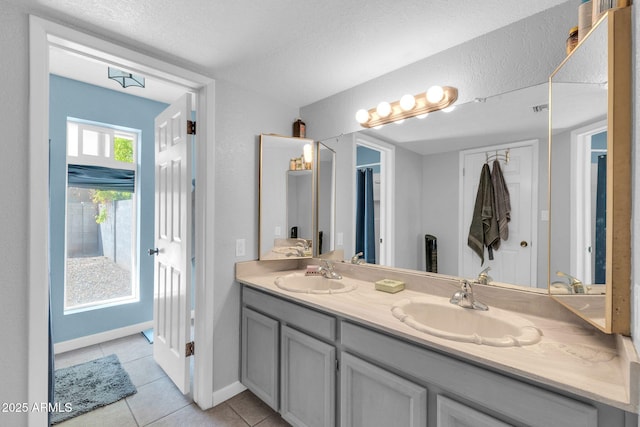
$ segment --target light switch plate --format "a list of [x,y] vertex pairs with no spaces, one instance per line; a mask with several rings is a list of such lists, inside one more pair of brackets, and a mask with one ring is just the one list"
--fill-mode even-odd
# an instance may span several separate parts
[[244,256],[245,254],[245,239],[237,239],[236,242],[236,248],[235,253],[237,257]]

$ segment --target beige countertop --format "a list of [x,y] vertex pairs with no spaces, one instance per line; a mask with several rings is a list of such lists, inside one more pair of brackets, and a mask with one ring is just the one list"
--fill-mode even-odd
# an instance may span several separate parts
[[[312,294],[285,291],[274,284],[276,277],[293,272],[303,272],[306,264],[314,262],[289,260],[281,262],[250,261],[236,264],[236,279],[240,282],[299,303],[369,326],[414,343],[518,377],[527,379],[632,412],[638,412],[639,361],[630,339],[617,335],[606,335],[571,314],[545,294],[525,292],[478,285],[474,288],[477,299],[501,310],[511,311],[535,324],[544,334],[537,344],[520,347],[503,348],[447,340],[418,331],[400,321],[392,315],[391,306],[399,300],[430,295],[451,296],[456,289],[457,282],[446,276],[437,276],[410,272],[405,270],[336,264],[336,269],[344,276],[357,281],[358,287],[351,292],[336,294]],[[395,294],[375,291],[374,282],[379,278],[401,279],[406,283],[406,289]]]

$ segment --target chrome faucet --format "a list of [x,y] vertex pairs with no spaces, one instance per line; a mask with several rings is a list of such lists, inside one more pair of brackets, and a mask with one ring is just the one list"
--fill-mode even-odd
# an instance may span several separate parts
[[489,309],[487,305],[475,300],[472,285],[466,280],[461,280],[461,289],[453,294],[449,302],[464,308],[471,309],[481,310],[485,311]]
[[488,273],[491,269],[490,265],[480,272],[476,280],[477,284],[487,285],[490,281],[494,280],[488,275]]
[[332,262],[327,260],[323,260],[321,265],[318,270],[323,277],[330,279],[342,279],[342,277],[339,273],[335,272],[333,263]]
[[363,252],[357,252],[351,259],[351,264],[364,264],[366,261],[360,257],[364,256],[363,255]]
[[583,284],[580,280],[575,277],[561,271],[557,271],[556,274],[559,277],[565,278],[568,280],[568,284],[562,281],[558,281],[551,283],[554,285],[562,285],[567,288],[568,292],[572,294],[585,294],[585,288]]
[[299,238],[301,239],[296,239],[296,247],[302,247],[305,251],[309,250],[310,246],[309,247],[309,242],[305,239]]

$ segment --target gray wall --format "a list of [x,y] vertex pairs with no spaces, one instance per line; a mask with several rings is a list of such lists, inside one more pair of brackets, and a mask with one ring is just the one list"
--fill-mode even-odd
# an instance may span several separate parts
[[[214,390],[219,390],[239,380],[240,316],[240,286],[235,281],[235,262],[258,259],[258,179],[259,133],[290,134],[292,123],[298,115],[298,110],[248,91],[224,81],[216,80],[216,100],[215,223],[214,332]],[[235,257],[235,241],[239,238],[245,238],[247,243],[246,257]],[[251,98],[251,103],[243,102]]]
[[[0,80],[0,128],[3,132],[3,165],[0,169],[0,193],[4,205],[0,212],[0,233],[2,240],[0,247],[0,258],[2,262],[0,273],[0,299],[3,303],[0,312],[0,340],[4,350],[0,352],[0,377],[3,385],[0,389],[0,402],[27,402],[27,362],[28,310],[27,289],[28,271],[27,267],[28,251],[28,138],[29,134],[28,113],[28,17],[19,7],[3,3],[0,7],[0,51],[4,57],[0,64],[0,74],[13,77]],[[0,417],[2,425],[20,426],[26,424],[26,414],[2,413]]]

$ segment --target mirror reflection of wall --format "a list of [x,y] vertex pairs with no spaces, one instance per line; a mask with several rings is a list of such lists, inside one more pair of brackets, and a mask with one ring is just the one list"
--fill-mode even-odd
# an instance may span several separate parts
[[287,191],[286,206],[287,211],[286,220],[289,238],[294,238],[311,239],[313,234],[312,225],[312,202],[311,198],[312,178],[312,170],[293,171],[289,170],[286,173],[286,187]]

